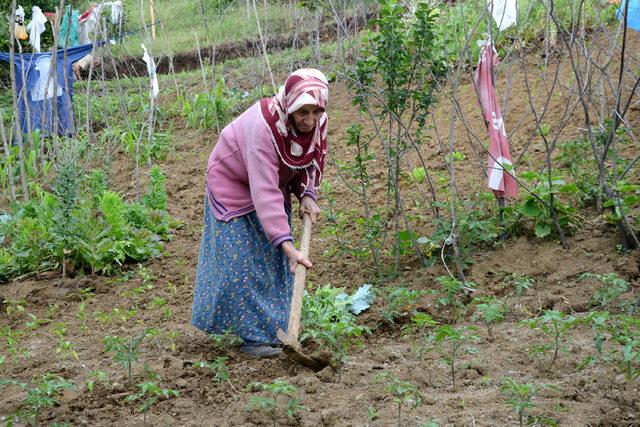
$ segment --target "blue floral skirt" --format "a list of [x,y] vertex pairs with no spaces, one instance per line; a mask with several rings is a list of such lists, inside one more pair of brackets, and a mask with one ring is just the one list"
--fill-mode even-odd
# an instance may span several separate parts
[[271,245],[260,224],[256,213],[252,212],[226,222],[217,220],[211,210],[209,202],[205,199],[204,228],[199,257],[194,294],[192,317],[192,324],[202,331],[213,334],[219,334],[229,330],[244,340],[268,344],[277,344],[276,332],[279,327],[286,331],[293,285],[293,275],[289,272],[287,258],[282,250]]

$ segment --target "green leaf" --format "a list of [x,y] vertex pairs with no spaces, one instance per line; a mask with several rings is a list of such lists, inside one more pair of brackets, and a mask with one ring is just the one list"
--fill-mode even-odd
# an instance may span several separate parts
[[543,238],[547,236],[551,233],[551,228],[550,226],[546,224],[538,223],[535,227],[535,233],[536,237],[541,238]]
[[523,214],[532,218],[539,218],[544,216],[544,212],[540,208],[534,199],[530,199],[519,209]]

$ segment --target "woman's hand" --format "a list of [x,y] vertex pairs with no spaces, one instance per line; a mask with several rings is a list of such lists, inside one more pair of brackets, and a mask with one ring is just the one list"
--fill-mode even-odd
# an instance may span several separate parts
[[308,268],[312,268],[313,266],[311,262],[308,258],[304,257],[300,251],[296,250],[291,241],[286,241],[282,243],[282,249],[288,258],[289,262],[290,273],[294,274],[298,263],[302,264]]
[[308,213],[311,218],[312,224],[316,224],[319,214],[321,213],[321,209],[317,205],[314,199],[308,196],[303,196],[300,202],[299,213],[299,217],[302,219],[304,213]]

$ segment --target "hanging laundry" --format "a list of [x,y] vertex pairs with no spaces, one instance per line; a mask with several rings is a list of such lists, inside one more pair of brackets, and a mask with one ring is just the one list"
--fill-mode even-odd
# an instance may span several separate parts
[[156,69],[155,64],[153,58],[149,54],[144,44],[140,44],[144,52],[143,59],[147,66],[149,76],[151,80],[151,85],[150,96],[154,98],[158,95],[159,91],[159,87],[156,73]]
[[[73,106],[72,102],[74,77],[72,69],[72,64],[92,51],[94,45],[90,44],[67,49],[65,62],[65,50],[56,50],[56,70],[52,70],[52,56],[51,52],[14,55],[16,86],[18,97],[18,110],[22,132],[27,133],[39,130],[47,136],[55,130],[55,120],[57,120],[58,135],[72,136],[75,132]],[[11,58],[9,53],[0,53],[0,61],[9,62]],[[54,117],[54,102],[57,109],[57,117]],[[54,82],[58,83],[54,93]]]
[[621,22],[623,19],[623,13],[627,2],[629,2],[628,10],[627,23],[627,27],[640,32],[640,0],[625,0],[620,3],[617,13],[618,18]]
[[115,1],[110,3],[111,9],[111,23],[116,24],[120,24],[123,14],[123,9],[122,2],[120,1]]
[[103,3],[100,4],[92,4],[89,9],[78,18],[78,33],[79,43],[82,44],[91,43],[93,37],[100,38],[99,28],[100,17],[104,7]]
[[45,25],[47,21],[46,17],[38,6],[33,6],[32,11],[32,18],[30,22],[26,28],[29,33],[29,42],[33,49],[34,53],[41,53],[40,39],[41,35],[45,30]]
[[58,48],[71,48],[79,45],[78,34],[78,26],[79,10],[71,10],[71,6],[67,6],[63,17],[58,37]]
[[480,56],[474,77],[474,80],[479,97],[480,104],[489,132],[489,151],[487,171],[488,177],[488,185],[498,197],[516,197],[518,193],[517,185],[514,172],[502,114],[493,83],[492,74],[493,67],[498,64],[498,55],[490,39],[482,46]]
[[15,13],[14,31],[14,35],[17,40],[27,40],[28,36],[24,26],[25,13],[22,6],[17,6]]
[[488,8],[492,15],[500,31],[503,31],[513,25],[516,24],[517,14],[516,0],[487,0]]

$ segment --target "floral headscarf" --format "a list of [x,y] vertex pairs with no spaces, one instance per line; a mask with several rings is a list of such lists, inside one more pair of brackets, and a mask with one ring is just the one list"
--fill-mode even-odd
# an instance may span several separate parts
[[261,108],[263,119],[269,130],[276,150],[282,162],[292,169],[307,169],[311,164],[315,166],[315,172],[307,173],[307,179],[302,184],[305,189],[308,185],[319,186],[321,180],[325,157],[328,149],[327,142],[327,124],[328,120],[326,112],[323,113],[313,131],[305,133],[298,133],[292,124],[293,120],[290,115],[305,105],[315,105],[325,110],[328,100],[328,82],[323,73],[315,69],[299,69],[291,74],[275,96],[261,100]]

